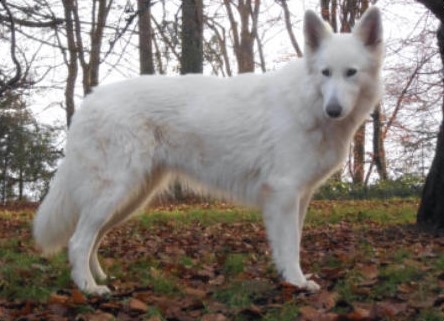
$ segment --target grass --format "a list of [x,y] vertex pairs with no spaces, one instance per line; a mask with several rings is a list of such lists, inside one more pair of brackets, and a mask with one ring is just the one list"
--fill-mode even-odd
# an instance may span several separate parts
[[241,254],[231,254],[226,257],[226,258],[223,269],[225,273],[231,276],[234,276],[239,274],[243,272],[245,268],[245,263],[246,259],[245,255]]
[[278,309],[273,309],[267,313],[262,317],[262,321],[277,321],[275,320],[284,321],[294,321],[296,316],[299,314],[299,309],[297,305],[291,303],[287,303]]
[[[101,260],[108,274],[116,278],[111,284],[124,285],[124,292],[103,300],[107,304],[116,300],[120,306],[139,291],[145,291],[149,297],[154,297],[188,313],[194,309],[202,309],[201,313],[223,313],[231,320],[291,321],[301,314],[301,306],[319,306],[316,296],[296,293],[285,294],[287,290],[280,288],[277,274],[272,264],[260,214],[253,210],[216,204],[203,208],[183,206],[169,210],[161,209],[145,214],[141,214],[123,227],[125,233],[111,233],[110,240],[121,239],[117,244],[130,244],[118,253],[116,247],[104,245],[101,250]],[[425,302],[444,293],[444,288],[436,282],[444,270],[444,255],[439,242],[431,242],[427,235],[410,235],[401,227],[415,222],[417,200],[393,200],[389,201],[342,201],[336,202],[314,201],[307,217],[304,247],[305,269],[320,276],[323,288],[337,293],[338,303],[328,312],[348,314],[356,303],[369,304],[393,300],[412,302]],[[0,312],[2,299],[11,302],[39,302],[38,309],[44,310],[51,293],[68,293],[73,288],[66,254],[60,254],[48,260],[40,257],[33,247],[30,231],[31,212],[0,212],[0,219],[13,225],[0,233]],[[400,319],[415,321],[444,321],[441,307],[432,305],[420,309],[412,308],[409,315]],[[158,317],[162,320],[168,320],[169,310],[150,301],[148,311],[142,316],[147,319]],[[70,307],[70,312],[79,315],[100,309],[100,301],[96,299],[85,304]],[[203,308],[181,307],[182,302],[194,302],[185,289],[200,289]],[[378,272],[371,284],[361,268],[369,264],[377,266]],[[418,256],[422,247],[433,246],[433,253],[424,257]],[[251,307],[259,307],[259,312],[253,317],[247,313]],[[329,275],[337,270],[342,272],[336,277]]]
[[238,208],[218,209],[219,208],[204,209],[184,207],[170,211],[162,210],[148,213],[148,214],[141,213],[138,218],[143,227],[151,228],[161,224],[167,224],[173,228],[179,229],[190,225],[197,224],[204,226],[210,226],[215,224],[239,222],[257,222],[261,220],[260,214],[254,210],[242,208]]
[[[0,287],[0,297],[12,298],[20,300],[25,299],[29,300],[44,301],[54,290],[71,286],[70,273],[67,264],[67,259],[65,255],[59,255],[52,258],[48,261],[37,256],[33,253],[29,253],[26,244],[16,239],[10,239],[1,242],[0,249],[0,280],[2,280]],[[29,278],[33,278],[33,282],[29,282]]]
[[404,283],[413,282],[419,281],[423,274],[422,272],[417,270],[414,266],[395,265],[393,266],[389,266],[381,269],[380,277],[380,281],[372,290],[370,297],[376,300],[395,296],[398,290],[398,286]]
[[389,201],[339,201],[335,202],[319,201],[314,201],[309,209],[306,221],[306,225],[315,227],[327,224],[336,224],[340,222],[345,222],[361,224],[371,222],[385,225],[410,224],[414,223],[416,219],[416,206],[417,200],[413,199],[409,200],[395,200]]
[[217,290],[214,295],[214,298],[225,304],[229,307],[234,308],[246,308],[252,305],[255,301],[260,299],[263,296],[268,296],[272,288],[269,282],[263,281],[247,280],[243,281],[235,280],[224,288]]

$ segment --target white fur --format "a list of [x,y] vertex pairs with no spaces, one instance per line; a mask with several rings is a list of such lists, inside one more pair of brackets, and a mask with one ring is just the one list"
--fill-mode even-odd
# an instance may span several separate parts
[[[303,221],[312,193],[343,161],[354,133],[372,110],[379,98],[381,89],[380,72],[382,57],[382,33],[379,11],[372,7],[352,35],[334,35],[314,13],[308,12],[305,18],[306,58],[291,64],[279,71],[262,75],[244,74],[228,79],[191,75],[179,77],[148,76],[98,88],[84,100],[82,109],[75,115],[69,132],[65,158],[35,219],[34,234],[38,245],[49,254],[68,244],[73,281],[85,292],[101,294],[109,291],[107,287],[97,285],[95,279],[106,279],[97,258],[97,250],[104,235],[113,227],[123,221],[166,182],[170,173],[184,175],[217,191],[222,191],[246,203],[259,206],[262,210],[276,265],[285,280],[310,291],[318,290],[319,286],[305,277],[301,270],[299,255]],[[333,105],[342,112],[335,119],[328,116],[327,111]],[[353,77],[344,75],[351,67],[358,71]],[[328,77],[321,73],[326,67],[331,71]]]

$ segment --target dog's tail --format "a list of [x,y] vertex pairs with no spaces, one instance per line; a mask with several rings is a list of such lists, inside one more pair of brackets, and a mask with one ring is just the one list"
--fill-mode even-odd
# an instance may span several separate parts
[[66,246],[73,232],[78,219],[78,214],[69,196],[69,191],[66,189],[69,184],[67,173],[64,169],[66,164],[62,164],[57,172],[51,185],[49,191],[44,200],[41,204],[34,219],[33,226],[33,235],[38,247],[43,251],[44,255],[49,256],[55,254]]

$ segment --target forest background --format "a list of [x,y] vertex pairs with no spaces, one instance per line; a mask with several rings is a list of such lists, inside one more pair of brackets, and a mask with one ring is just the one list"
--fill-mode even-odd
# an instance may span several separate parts
[[[303,55],[302,18],[305,10],[310,8],[322,14],[336,32],[349,32],[367,6],[375,4],[381,8],[385,25],[386,61],[384,68],[385,93],[382,102],[357,134],[351,146],[348,159],[342,170],[318,194],[318,198],[411,196],[419,194],[432,161],[441,117],[440,110],[443,95],[442,70],[436,38],[438,19],[417,1],[359,0],[290,1],[215,0],[207,1],[105,0],[101,1],[3,0],[0,9],[0,85],[1,89],[0,108],[0,196],[3,203],[13,200],[40,200],[47,189],[48,182],[62,156],[67,127],[83,96],[89,93],[94,86],[135,77],[139,74],[155,74],[176,75],[195,71],[227,78],[242,72],[268,72]],[[188,2],[202,7],[199,12],[181,10]],[[175,188],[176,197],[184,197],[181,188]],[[197,33],[197,42],[186,32]]]

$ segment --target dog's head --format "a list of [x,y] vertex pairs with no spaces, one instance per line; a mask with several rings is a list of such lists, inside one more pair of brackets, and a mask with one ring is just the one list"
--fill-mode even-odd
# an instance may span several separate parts
[[379,10],[375,7],[370,7],[362,17],[352,32],[348,34],[334,34],[329,26],[325,23],[312,11],[306,11],[304,22],[305,46],[305,56],[309,72],[313,77],[323,97],[323,105],[325,116],[334,119],[342,119],[351,113],[358,103],[358,99],[364,96],[377,96],[380,90],[379,75],[383,57],[383,41],[381,17]]

